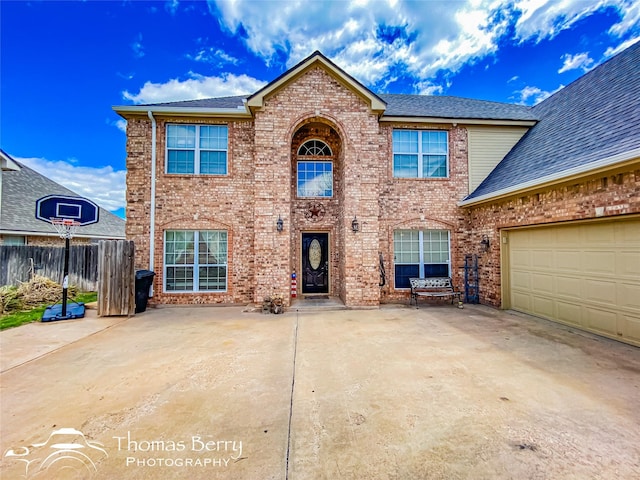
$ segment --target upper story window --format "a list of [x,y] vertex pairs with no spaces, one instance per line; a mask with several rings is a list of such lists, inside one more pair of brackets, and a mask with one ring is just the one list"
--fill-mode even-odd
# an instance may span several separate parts
[[333,156],[332,152],[329,146],[325,143],[319,140],[308,140],[299,147],[298,152],[298,156]]
[[439,130],[393,130],[393,177],[410,178],[444,178],[448,176],[448,132]]
[[299,161],[297,164],[297,193],[298,197],[332,197],[333,193],[333,170],[332,172],[333,163],[329,161],[322,162],[318,161]]
[[176,174],[227,175],[228,126],[224,125],[167,125],[167,152],[166,156],[167,160],[166,173]]

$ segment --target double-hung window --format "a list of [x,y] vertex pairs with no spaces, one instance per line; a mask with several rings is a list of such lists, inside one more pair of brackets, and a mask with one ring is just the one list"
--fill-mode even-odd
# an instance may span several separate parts
[[448,176],[448,132],[439,130],[407,130],[395,129],[393,133],[393,176],[401,178],[444,178]]
[[164,289],[168,292],[188,292],[227,291],[227,232],[218,230],[205,230],[201,231],[183,230],[170,230],[165,232],[164,253],[164,276],[165,282]]
[[395,288],[410,288],[409,278],[450,277],[450,252],[449,231],[445,230],[395,230],[394,235]]
[[297,197],[333,197],[333,165],[332,161],[316,160],[312,157],[329,157],[333,155],[329,145],[320,140],[311,139],[302,144],[298,150],[298,157],[308,157],[308,159],[297,161]]
[[167,163],[166,172],[173,174],[227,175],[228,126],[224,125],[167,125],[166,152]]

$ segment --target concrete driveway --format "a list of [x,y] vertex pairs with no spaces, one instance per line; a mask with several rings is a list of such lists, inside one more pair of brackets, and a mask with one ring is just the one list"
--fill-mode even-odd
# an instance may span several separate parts
[[632,479],[640,476],[640,349],[528,317],[468,304],[463,310],[448,306],[389,306],[378,310],[290,311],[282,315],[263,315],[232,307],[169,308],[153,309],[129,319],[98,319],[93,311],[83,320],[28,325],[1,333],[1,478],[196,479],[555,479]]

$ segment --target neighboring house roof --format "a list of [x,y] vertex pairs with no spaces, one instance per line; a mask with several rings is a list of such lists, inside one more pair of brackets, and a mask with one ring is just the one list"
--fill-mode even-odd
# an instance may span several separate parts
[[[55,236],[57,234],[52,226],[45,222],[35,218],[36,200],[48,195],[56,195],[79,196],[78,194],[64,187],[24,165],[14,160],[21,170],[16,171],[5,171],[2,175],[2,189],[0,225],[0,233],[4,234],[21,235]],[[88,238],[125,239],[125,221],[121,218],[102,208],[99,208],[99,222],[94,224],[80,227],[75,236]]]
[[1,149],[0,150],[0,170],[4,171],[13,170],[19,170],[20,168],[14,159]]
[[588,174],[636,161],[640,158],[640,41],[594,69],[534,107],[532,112],[541,119],[514,147],[479,186],[461,205],[481,202],[528,189],[558,182],[576,176]]

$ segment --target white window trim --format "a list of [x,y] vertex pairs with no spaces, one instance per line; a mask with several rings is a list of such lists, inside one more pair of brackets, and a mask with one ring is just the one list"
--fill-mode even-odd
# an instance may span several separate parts
[[[423,230],[418,230],[419,260],[419,278],[424,278],[425,274],[424,265],[425,265],[424,256],[424,232],[430,230],[447,232],[448,256],[447,267],[448,265],[448,276],[451,277],[451,234],[450,230],[442,229],[427,229]],[[415,265],[415,263],[395,262],[395,246],[394,244],[394,273],[395,271],[395,265]],[[395,287],[395,277],[394,280],[394,290],[407,290],[407,287]]]
[[[189,230],[171,229],[164,232],[163,247],[163,293],[170,294],[182,294],[186,293],[199,294],[211,294],[226,293],[228,290],[229,270],[228,263],[228,243],[229,235],[227,230],[218,230],[223,231],[227,234],[227,261],[223,264],[201,264],[198,262],[199,258],[199,236],[200,230]],[[166,236],[168,231],[194,232],[194,264],[166,264]],[[199,266],[222,266],[226,267],[225,288],[220,290],[197,290],[196,287],[199,283]],[[190,290],[167,290],[166,286],[167,280],[167,267],[193,267],[193,281],[194,289]]]
[[[320,158],[333,157],[333,153],[331,147],[324,141],[318,138],[310,138],[306,140],[298,147],[297,156],[308,158]],[[329,155],[305,155],[300,153],[300,150],[306,143],[313,141],[319,142],[325,145],[329,151]]]
[[[334,166],[333,161],[327,160],[317,160],[310,159],[306,160],[297,160],[296,165],[296,194],[297,198],[313,198],[326,199],[334,197]],[[308,196],[300,194],[299,175],[300,171],[299,167],[300,163],[323,163],[331,165],[331,196]]]
[[[170,175],[194,175],[217,176],[229,176],[229,156],[228,151],[229,147],[228,124],[187,124],[167,123],[165,127],[165,174]],[[226,149],[200,149],[200,127],[210,127],[227,127],[227,145]],[[192,126],[196,127],[195,147],[193,148],[176,147],[170,148],[168,146],[168,126]],[[210,152],[226,152],[226,173],[222,174],[204,174],[200,173],[200,151]],[[194,173],[181,173],[169,172],[169,150],[182,151],[194,151]]]
[[[448,179],[450,176],[449,139],[449,133],[447,130],[429,129],[395,129],[392,131],[415,131],[418,132],[418,152],[414,153],[400,152],[395,152],[395,144],[393,141],[393,132],[392,133],[392,172],[395,172],[395,155],[418,155],[418,177],[397,177],[393,175],[394,178],[405,179]],[[445,154],[446,160],[446,176],[423,176],[424,156],[427,155],[440,155],[427,152],[423,152],[422,147],[423,146],[422,137],[423,132],[444,132],[446,135],[446,140],[447,150]]]

